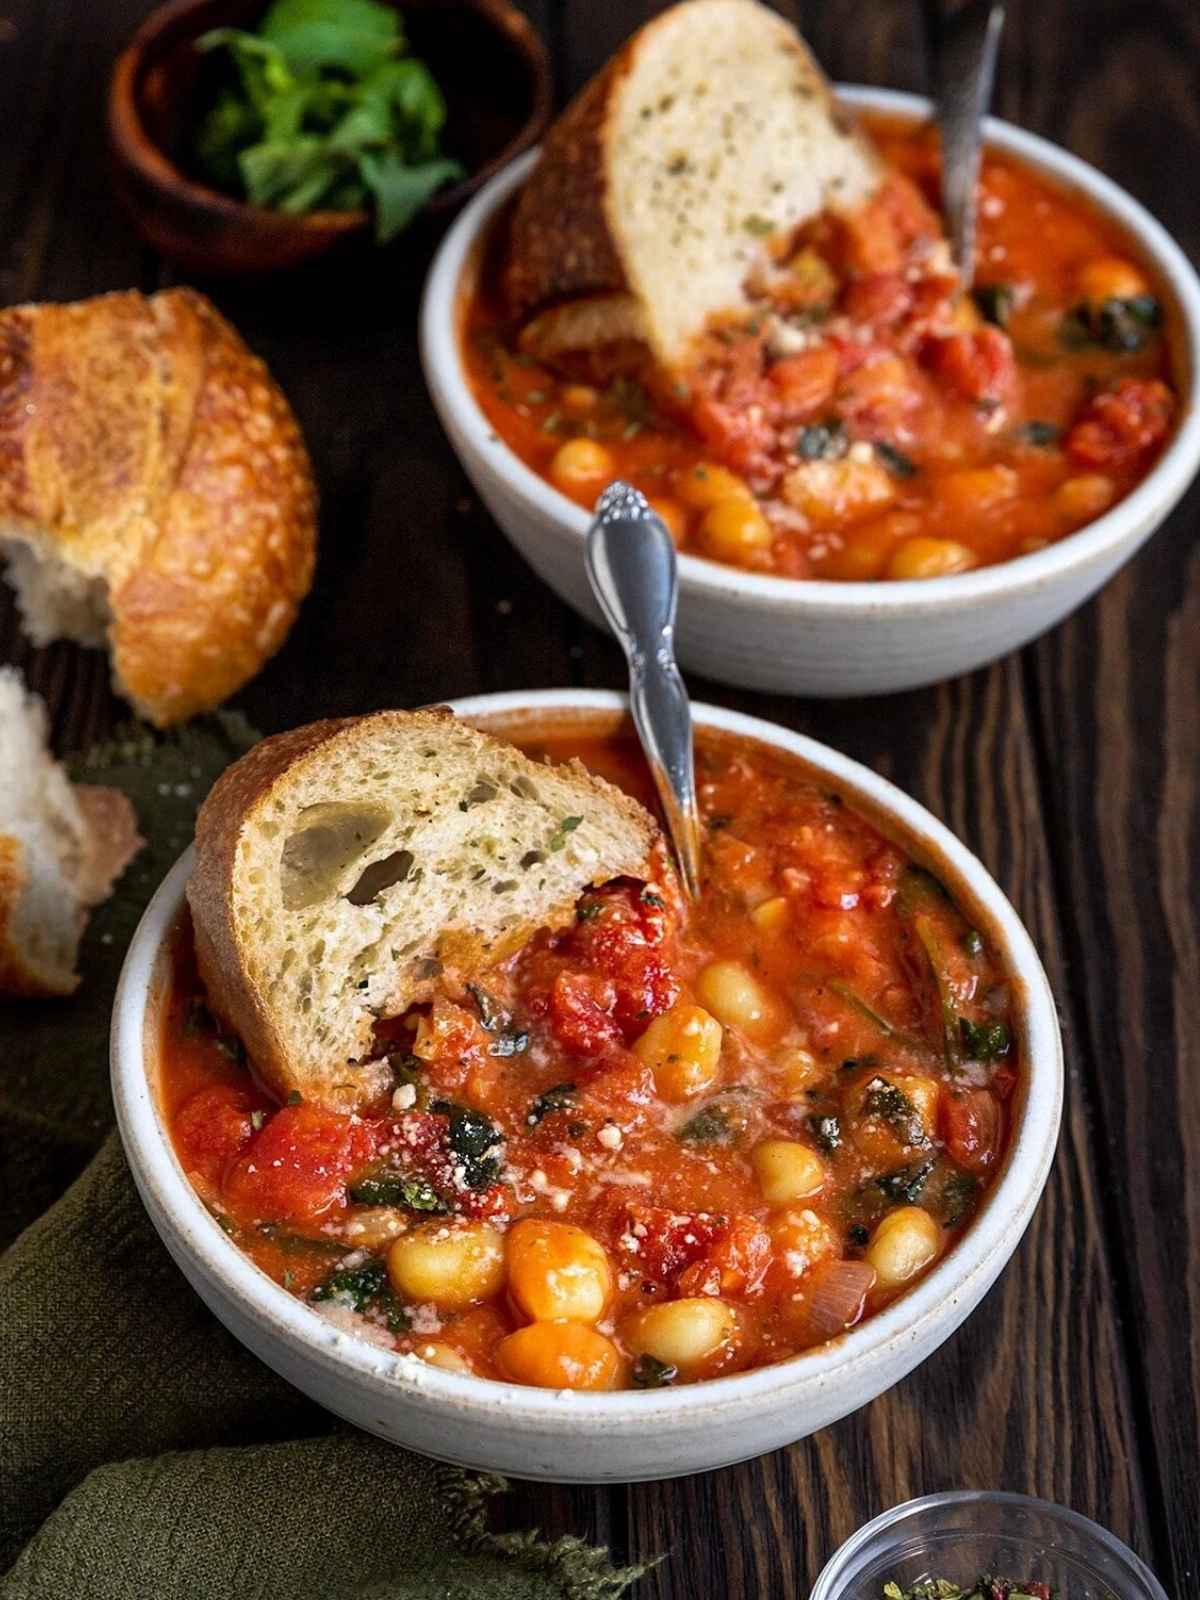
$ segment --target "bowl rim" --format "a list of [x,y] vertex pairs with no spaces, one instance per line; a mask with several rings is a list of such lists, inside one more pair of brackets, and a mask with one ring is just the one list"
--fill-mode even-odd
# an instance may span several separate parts
[[1168,1600],[1164,1589],[1145,1561],[1126,1543],[1100,1523],[1069,1507],[1038,1497],[1010,1491],[982,1489],[943,1490],[907,1500],[870,1519],[847,1538],[830,1556],[812,1588],[809,1600],[837,1600],[842,1591],[836,1586],[854,1557],[881,1534],[892,1533],[899,1539],[905,1521],[924,1512],[975,1505],[987,1505],[1034,1511],[1074,1531],[1125,1565],[1152,1600]]
[[[975,606],[1035,590],[1101,558],[1121,545],[1131,532],[1173,507],[1200,466],[1200,280],[1180,246],[1140,202],[1093,166],[1048,139],[991,116],[985,122],[985,142],[993,148],[1013,156],[1066,191],[1074,191],[1127,231],[1175,301],[1179,336],[1175,354],[1182,394],[1180,419],[1165,451],[1139,485],[1100,517],[1038,551],[960,573],[925,579],[840,581],[754,573],[684,552],[678,557],[682,592],[778,610],[803,609],[842,617],[933,613],[948,605]],[[460,282],[486,228],[532,169],[541,147],[530,150],[496,174],[469,203],[439,246],[428,273],[420,311],[420,348],[425,377],[438,409],[461,430],[468,448],[559,535],[585,543],[589,514],[528,467],[495,432],[476,401],[462,366],[459,340]],[[851,108],[927,119],[933,113],[930,98],[905,91],[854,84],[836,84],[836,97]]]
[[[312,1309],[266,1275],[221,1229],[185,1176],[165,1128],[146,1066],[146,1024],[161,950],[177,920],[193,853],[189,845],[153,896],[128,947],[114,1002],[111,1037],[112,1086],[121,1140],[150,1212],[165,1215],[205,1278],[236,1300],[241,1310],[290,1349],[370,1388],[374,1394],[427,1398],[478,1418],[492,1417],[548,1432],[573,1432],[581,1422],[619,1432],[685,1419],[708,1425],[728,1411],[802,1400],[932,1334],[935,1347],[946,1316],[982,1274],[986,1289],[1014,1249],[1041,1195],[1055,1153],[1063,1099],[1063,1057],[1056,1007],[1037,952],[1015,910],[978,859],[932,814],[872,770],[807,737],[748,715],[698,702],[693,708],[697,725],[748,738],[795,755],[927,848],[986,916],[1019,983],[1027,1075],[1023,1111],[1003,1167],[978,1218],[933,1271],[882,1311],[834,1341],[778,1363],[676,1389],[598,1393],[544,1390],[449,1372],[334,1330]],[[628,697],[611,691],[556,689],[483,694],[448,702],[464,718],[514,719],[519,715],[624,712]]]
[[[261,231],[340,236],[366,228],[374,215],[370,209],[341,210],[321,209],[299,214],[286,213],[240,199],[188,175],[150,134],[141,112],[137,89],[148,51],[154,48],[165,31],[184,25],[184,20],[207,0],[164,0],[146,15],[117,56],[110,75],[107,96],[107,118],[110,141],[119,159],[160,190],[169,190],[195,205]],[[529,104],[526,116],[513,136],[476,170],[432,196],[423,209],[427,214],[450,210],[489,185],[525,153],[546,129],[553,106],[553,71],[547,44],[528,16],[509,0],[458,0],[464,6],[475,10],[512,41],[528,62],[530,78]]]

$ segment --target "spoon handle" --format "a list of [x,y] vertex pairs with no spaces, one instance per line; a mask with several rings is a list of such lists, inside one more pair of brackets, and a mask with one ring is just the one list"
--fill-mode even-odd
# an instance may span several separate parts
[[677,603],[677,563],[675,547],[668,530],[638,490],[618,480],[601,495],[588,536],[587,567],[593,591],[629,662],[632,716],[661,801],[686,892],[693,898],[699,893],[699,817],[695,787],[692,727],[689,699],[674,657],[674,627]]
[[992,94],[999,43],[1005,17],[1003,0],[973,0],[947,15],[931,0],[926,7],[936,79],[937,115],[941,133],[943,210],[950,239],[952,255],[964,293],[973,280],[976,225],[976,195],[982,143],[982,125]]

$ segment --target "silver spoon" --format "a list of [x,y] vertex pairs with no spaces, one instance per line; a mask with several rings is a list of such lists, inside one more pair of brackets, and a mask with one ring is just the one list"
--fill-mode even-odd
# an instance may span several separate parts
[[675,661],[673,636],[678,594],[676,549],[667,528],[638,490],[619,480],[600,495],[587,539],[587,570],[593,591],[629,662],[632,717],[659,794],[686,892],[694,899],[699,893],[700,826],[695,787],[692,725],[689,698]]
[[973,280],[978,180],[982,142],[982,124],[992,96],[999,42],[1005,19],[1003,0],[970,0],[958,10],[943,14],[941,0],[926,0],[925,11],[927,37],[936,80],[936,113],[941,135],[942,159],[942,208],[953,259],[964,294]]

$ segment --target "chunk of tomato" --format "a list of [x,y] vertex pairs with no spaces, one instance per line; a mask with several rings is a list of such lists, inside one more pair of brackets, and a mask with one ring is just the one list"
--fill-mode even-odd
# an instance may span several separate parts
[[968,400],[983,408],[995,408],[1010,401],[1016,388],[1017,376],[1016,362],[1010,338],[998,328],[986,327],[930,340],[927,349],[927,362],[936,374]]
[[1162,441],[1169,427],[1175,399],[1162,381],[1127,378],[1092,398],[1067,436],[1066,451],[1075,463],[1090,467],[1126,467]]
[[200,1089],[186,1100],[176,1115],[174,1129],[177,1147],[188,1171],[198,1173],[210,1184],[219,1188],[229,1167],[244,1151],[254,1135],[253,1113],[264,1103],[243,1087],[231,1084],[219,1084]]
[[314,1106],[302,1104],[280,1108],[266,1123],[230,1170],[225,1186],[226,1196],[235,1207],[260,1219],[310,1223],[345,1204],[347,1176],[372,1160],[376,1141],[367,1125],[355,1117],[324,1111]]
[[577,1056],[596,1056],[622,1040],[621,1030],[613,1014],[617,999],[616,987],[610,979],[598,974],[568,970],[560,971],[554,982],[549,1001],[549,1019],[553,1035],[562,1048]]
[[948,1155],[957,1165],[974,1174],[982,1174],[993,1166],[999,1154],[1002,1130],[1002,1115],[998,1101],[989,1089],[955,1090],[941,1095],[939,1110],[940,1132]]

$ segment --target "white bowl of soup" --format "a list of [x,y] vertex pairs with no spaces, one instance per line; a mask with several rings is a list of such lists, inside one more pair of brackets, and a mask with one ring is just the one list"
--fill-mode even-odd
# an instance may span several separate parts
[[[868,119],[903,175],[917,262],[907,267],[877,218],[848,237],[802,236],[764,321],[717,329],[708,344],[703,394],[681,418],[664,389],[617,371],[609,382],[582,383],[537,361],[505,319],[489,244],[501,240],[505,214],[537,158],[533,152],[493,179],[446,236],[430,272],[421,315],[422,356],[432,398],[464,469],[508,538],[557,594],[597,623],[582,559],[590,504],[613,476],[627,476],[659,507],[681,546],[678,650],[684,666],[742,688],[832,696],[890,692],[951,677],[995,659],[1047,630],[1093,594],[1164,521],[1200,465],[1200,282],[1180,249],[1140,204],[1093,168],[1047,141],[998,120],[989,120],[975,298],[955,303],[943,253],[918,231],[934,225],[927,101],[899,92],[848,87],[839,96]],[[793,296],[797,309],[781,316],[779,296]]]
[[[1056,1011],[1038,956],[1015,912],[980,863],[933,817],[873,772],[794,732],[714,707],[696,706],[697,760],[705,833],[706,893],[687,911],[666,884],[621,882],[584,894],[570,929],[537,938],[456,1011],[381,1026],[396,1085],[391,1100],[352,1119],[266,1096],[238,1044],[208,1013],[193,963],[183,897],[191,852],[172,870],[145,914],[127,956],[113,1015],[112,1072],[119,1127],[138,1189],[169,1252],[219,1319],[266,1363],[331,1411],[386,1439],[446,1460],[531,1478],[596,1482],[660,1478],[713,1468],[781,1446],[856,1410],[905,1377],[970,1315],[1017,1246],[1047,1180],[1058,1133],[1064,1076]],[[650,800],[622,697],[604,692],[549,691],[476,697],[455,706],[459,716],[557,761],[571,755]],[[468,1206],[441,1207],[442,1159],[461,1133]],[[455,1027],[487,1030],[476,1058],[440,1047]]]

